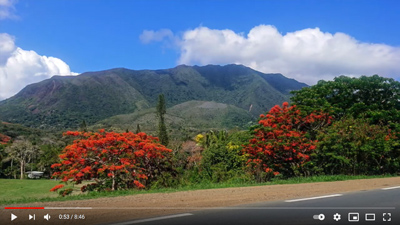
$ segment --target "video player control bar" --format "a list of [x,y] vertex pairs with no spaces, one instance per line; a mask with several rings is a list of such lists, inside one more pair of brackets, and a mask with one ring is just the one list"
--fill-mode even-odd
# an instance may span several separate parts
[[78,210],[83,209],[93,209],[93,207],[4,207],[4,209],[12,209],[16,210],[21,209],[43,209],[47,210],[52,209],[69,210],[73,210],[78,209]]

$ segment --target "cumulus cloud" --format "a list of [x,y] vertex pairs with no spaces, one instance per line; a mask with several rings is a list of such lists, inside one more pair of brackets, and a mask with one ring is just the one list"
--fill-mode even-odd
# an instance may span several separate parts
[[0,35],[0,100],[13,96],[24,87],[29,84],[41,81],[55,75],[77,75],[77,73],[72,72],[67,64],[60,59],[53,57],[42,56],[31,50],[30,51],[24,50],[16,46],[13,37],[8,34],[4,33]]
[[15,14],[14,15],[15,9],[14,5],[15,5],[17,1],[18,0],[0,0],[0,19],[6,19],[13,18],[17,18]]
[[400,78],[400,48],[383,44],[371,43],[363,43],[344,33],[333,33],[324,32],[317,28],[312,28],[300,30],[283,34],[278,31],[276,27],[269,25],[260,25],[251,29],[248,34],[238,33],[228,29],[222,30],[212,29],[205,27],[200,27],[184,32],[179,42],[180,56],[178,60],[179,64],[199,65],[214,64],[228,64],[233,63],[242,64],[266,73],[281,73],[287,76],[309,84],[315,84],[319,79],[331,80],[334,76],[343,75],[353,76],[379,74],[387,77]]

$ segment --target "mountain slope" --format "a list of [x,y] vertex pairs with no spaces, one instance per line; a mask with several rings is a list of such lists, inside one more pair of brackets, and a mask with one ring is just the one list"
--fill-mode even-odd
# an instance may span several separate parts
[[[185,138],[186,134],[191,137],[201,132],[216,129],[232,129],[236,127],[242,129],[248,126],[255,118],[247,111],[232,105],[207,101],[189,101],[174,106],[167,109],[166,118],[166,124],[169,130],[169,134],[174,138]],[[131,131],[136,131],[137,125],[140,125],[140,130],[150,134],[157,135],[158,121],[155,108],[148,108],[150,109],[141,110],[134,113],[114,116],[98,122],[89,128],[95,130],[102,128],[106,128],[112,130],[124,131],[127,129]]]
[[280,104],[284,101],[288,101],[288,91],[300,89],[306,85],[287,78],[279,74],[264,74],[241,65],[232,65],[220,66],[210,65],[201,67],[197,66],[186,66],[182,65],[171,69],[159,70],[141,70],[137,71],[120,68],[96,72],[89,72],[76,76],[70,76],[66,77],[56,76],[38,83],[29,85],[22,90],[16,95],[0,103],[0,120],[21,124],[32,127],[61,129],[70,128],[76,128],[84,119],[89,125],[114,115],[130,113],[148,108],[155,107],[158,95],[162,93],[166,96],[167,108],[178,104],[193,100],[210,101],[233,105],[248,111],[251,105],[251,113],[257,116],[276,104]]

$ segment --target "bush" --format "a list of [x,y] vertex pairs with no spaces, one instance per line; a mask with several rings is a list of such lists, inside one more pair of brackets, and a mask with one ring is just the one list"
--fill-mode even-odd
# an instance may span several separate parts
[[322,130],[318,136],[319,141],[315,156],[312,161],[316,164],[327,174],[337,174],[356,175],[363,174],[368,175],[377,174],[394,173],[399,171],[400,153],[398,140],[394,132],[391,131],[388,126],[380,125],[370,125],[367,120],[362,118],[356,119],[349,117],[336,122]]
[[199,168],[201,172],[202,177],[215,183],[226,181],[236,176],[239,171],[243,173],[246,160],[246,157],[242,153],[243,144],[247,142],[250,136],[248,131],[235,132],[231,134],[224,132],[214,132],[209,132],[201,138],[197,138],[198,143],[205,143],[205,148],[202,153],[202,157]]

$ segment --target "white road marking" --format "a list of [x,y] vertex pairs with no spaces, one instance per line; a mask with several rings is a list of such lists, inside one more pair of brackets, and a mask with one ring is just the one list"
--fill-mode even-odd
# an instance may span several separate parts
[[396,187],[392,187],[382,188],[382,190],[387,190],[396,189],[400,188],[400,186],[394,186]]
[[184,213],[182,214],[177,214],[173,215],[165,216],[158,217],[145,219],[139,220],[130,221],[121,223],[113,224],[114,225],[123,225],[136,224],[141,223],[154,221],[168,219],[181,217],[194,215],[190,213]]
[[321,196],[315,197],[305,198],[299,199],[287,200],[284,202],[290,202],[288,203],[293,202],[304,201],[309,200],[320,199],[324,198],[337,197],[342,196],[342,194],[334,194],[332,195]]

